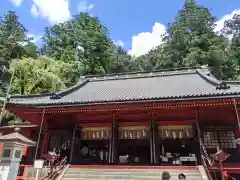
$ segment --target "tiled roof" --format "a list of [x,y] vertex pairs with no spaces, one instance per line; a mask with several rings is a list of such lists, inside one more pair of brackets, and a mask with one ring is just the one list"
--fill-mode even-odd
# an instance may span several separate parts
[[82,77],[79,83],[68,89],[60,92],[37,95],[21,96],[11,96],[9,103],[21,105],[29,105],[34,106],[43,105],[54,105],[77,104],[86,104],[114,102],[139,101],[146,100],[158,100],[181,99],[198,98],[215,97],[219,98],[224,97],[236,97],[240,95],[240,83],[226,83],[218,80],[205,68],[201,68],[199,69],[194,69],[180,70],[146,73],[136,73],[112,75]]

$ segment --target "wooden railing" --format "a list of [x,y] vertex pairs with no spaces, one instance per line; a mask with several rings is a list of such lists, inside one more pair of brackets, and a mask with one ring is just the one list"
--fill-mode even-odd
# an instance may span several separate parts
[[66,165],[67,163],[67,157],[64,157],[63,159],[54,165],[51,166],[47,176],[41,179],[44,180],[53,180],[57,178],[57,177],[62,171]]
[[201,140],[200,138],[200,152],[201,156],[202,164],[204,168],[206,173],[209,180],[213,180],[213,179],[209,170],[209,165],[211,165],[211,164],[210,160],[211,161],[207,153],[204,145],[202,141]]

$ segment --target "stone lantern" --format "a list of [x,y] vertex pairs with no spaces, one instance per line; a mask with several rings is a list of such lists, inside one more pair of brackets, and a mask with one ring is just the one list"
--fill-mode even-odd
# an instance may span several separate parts
[[23,135],[19,133],[20,129],[19,128],[15,128],[14,132],[6,135],[0,136],[0,143],[3,144],[3,148],[2,153],[0,157],[0,172],[2,180],[12,180],[16,179],[18,173],[20,161],[21,161],[25,145],[26,146],[35,146],[36,143],[23,136]]

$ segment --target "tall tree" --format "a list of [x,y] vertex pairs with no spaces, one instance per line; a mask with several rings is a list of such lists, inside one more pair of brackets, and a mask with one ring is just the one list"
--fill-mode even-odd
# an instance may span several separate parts
[[102,25],[98,19],[99,18],[88,16],[90,15],[86,13],[82,13],[73,19],[64,23],[55,25],[51,28],[46,28],[44,38],[44,47],[46,54],[52,57],[66,62],[70,62],[78,60],[81,72],[81,74],[90,74],[107,73],[111,73],[112,68],[110,67],[116,62],[116,47],[113,43],[108,36],[107,28]]
[[[16,12],[9,11],[5,16],[1,18],[0,25],[0,57],[3,57],[6,61],[10,61],[10,60],[15,58],[20,57],[23,55],[22,43],[26,42],[29,40],[26,36],[25,34],[27,31],[21,23],[20,24],[19,17],[14,13]],[[9,65],[10,64],[9,62],[5,65]]]
[[18,17],[14,12],[10,11],[3,17],[1,17],[0,22],[0,89],[0,93],[2,97],[6,91],[6,88],[8,84],[10,75],[9,77],[8,69],[12,59],[23,56],[25,51],[22,45],[24,42],[28,41],[28,39],[25,34],[26,30],[20,22]]
[[240,68],[240,14],[235,14],[232,19],[225,21],[225,24],[223,29],[223,33],[229,38],[230,38],[230,43],[228,49],[228,57],[229,61],[234,61],[237,65],[237,73],[234,74],[234,73],[235,72],[231,70],[228,72],[233,73],[232,77],[233,76],[236,75],[239,80],[240,78],[240,74],[239,76],[240,71],[239,66]]
[[72,64],[60,61],[57,61],[51,58],[41,56],[37,59],[29,58],[23,58],[17,63],[12,63],[10,66],[10,70],[12,73],[15,69],[15,74],[12,85],[12,93],[24,95],[29,94],[36,94],[41,93],[52,92],[60,90],[75,83],[70,81],[75,78],[71,77],[74,76],[74,71],[76,71],[75,64]]
[[35,43],[29,42],[23,46],[24,52],[24,56],[27,57],[31,57],[35,59],[37,58],[39,54],[38,49],[38,47],[34,44]]
[[232,78],[233,74],[229,73],[229,69],[234,69],[235,65],[233,61],[229,61],[227,57],[226,49],[228,45],[228,40],[223,36],[216,34],[214,30],[216,19],[207,8],[198,5],[195,0],[186,0],[182,9],[178,13],[175,18],[173,22],[169,23],[167,30],[166,36],[164,38],[164,44],[149,52],[147,56],[148,62],[149,63],[148,68],[152,66],[155,69],[161,68],[184,67],[194,66],[201,65],[209,65],[212,69],[215,75],[219,78],[225,79],[228,78]]

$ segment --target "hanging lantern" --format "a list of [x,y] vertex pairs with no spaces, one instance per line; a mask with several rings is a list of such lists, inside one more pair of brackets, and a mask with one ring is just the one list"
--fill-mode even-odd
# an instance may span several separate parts
[[96,137],[95,132],[93,130],[92,137],[94,140]]

